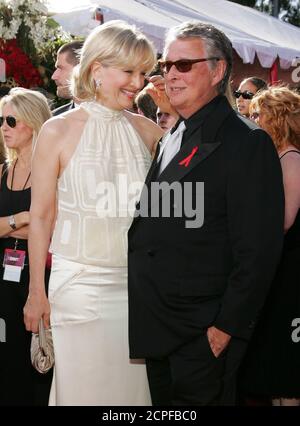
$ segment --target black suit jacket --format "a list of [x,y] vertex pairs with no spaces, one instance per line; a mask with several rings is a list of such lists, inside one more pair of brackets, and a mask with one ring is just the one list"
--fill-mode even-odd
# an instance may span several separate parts
[[52,112],[52,116],[56,116],[61,114],[67,111],[74,109],[75,107],[74,101],[72,99],[72,101],[53,110]]
[[[246,339],[250,337],[266,296],[280,256],[283,238],[284,198],[280,163],[272,141],[266,133],[248,120],[236,115],[225,97],[220,97],[203,124],[198,127],[158,178],[158,182],[178,183],[194,186],[182,192],[191,196],[195,207],[197,197],[201,200],[201,182],[204,182],[204,222],[196,228],[185,226],[190,215],[188,211],[180,218],[180,199],[172,200],[170,188],[165,187],[161,192],[160,202],[171,199],[171,217],[162,217],[153,196],[148,199],[152,217],[135,217],[129,232],[128,256],[129,318],[130,357],[159,357],[167,355],[185,342],[195,337],[213,325],[233,336]],[[196,146],[198,150],[187,167],[178,164],[190,155]],[[150,186],[152,177],[155,172],[155,159],[146,180],[146,188]],[[197,204],[198,212],[203,207],[203,203]]]

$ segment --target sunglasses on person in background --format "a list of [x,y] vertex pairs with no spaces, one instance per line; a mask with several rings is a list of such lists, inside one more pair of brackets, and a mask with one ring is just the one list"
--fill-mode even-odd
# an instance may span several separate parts
[[254,95],[255,94],[249,91],[243,91],[245,92],[238,91],[234,91],[233,93],[235,97],[236,98],[238,99],[241,95],[243,99],[247,100],[251,100],[253,97]]
[[17,123],[17,121],[15,117],[9,115],[9,116],[6,117],[0,116],[0,126],[1,128],[4,123],[5,120],[7,124],[7,125],[12,128],[15,128]]
[[192,65],[196,63],[208,61],[212,60],[216,60],[217,61],[221,59],[217,57],[208,57],[210,58],[192,59],[183,59],[175,61],[176,62],[159,60],[159,64],[161,71],[165,74],[167,74],[170,70],[173,65],[174,65],[179,72],[184,73],[188,72],[192,69]]

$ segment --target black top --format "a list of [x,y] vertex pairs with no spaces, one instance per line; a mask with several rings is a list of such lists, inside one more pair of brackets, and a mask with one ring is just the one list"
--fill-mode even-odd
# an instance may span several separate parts
[[[12,190],[8,188],[7,183],[8,173],[8,169],[6,164],[4,164],[3,167],[0,186],[0,217],[4,217],[12,215],[24,211],[29,211],[31,202],[31,187],[23,190]],[[15,238],[0,238],[0,243],[1,247],[5,247],[14,248]],[[18,239],[18,249],[27,249],[27,240]],[[1,253],[0,261],[1,261],[3,253]]]
[[8,167],[4,163],[2,172],[0,188],[0,217],[9,216],[24,211],[29,211],[31,202],[31,187],[23,190],[13,190],[9,189],[7,184],[8,172]]
[[[292,250],[300,247],[300,211],[299,209],[297,215],[293,224],[286,234],[285,236],[284,245],[284,250]],[[294,152],[300,154],[300,151],[292,149],[280,156],[280,160],[286,155],[291,152]]]

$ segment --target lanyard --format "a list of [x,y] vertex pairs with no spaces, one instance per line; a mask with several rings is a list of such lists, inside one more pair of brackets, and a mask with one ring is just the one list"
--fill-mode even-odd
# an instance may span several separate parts
[[[18,161],[18,158],[17,158],[14,165],[12,173],[11,189],[12,191],[13,189],[13,185],[15,170],[16,165]],[[30,171],[25,182],[23,187],[22,190],[24,190],[26,186],[31,175],[31,171]]]
[[[14,165],[12,173],[11,190],[13,190],[13,186],[15,170],[16,165],[18,161],[18,158],[17,158]],[[30,171],[25,182],[23,187],[22,190],[24,190],[26,186],[31,175],[31,171]],[[16,238],[15,243],[14,251],[16,251],[18,244],[18,238],[17,240]]]

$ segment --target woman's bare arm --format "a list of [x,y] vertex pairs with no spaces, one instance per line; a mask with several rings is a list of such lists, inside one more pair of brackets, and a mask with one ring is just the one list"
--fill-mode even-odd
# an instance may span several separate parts
[[125,113],[128,119],[136,130],[152,155],[155,150],[155,148],[158,142],[164,134],[163,130],[155,123],[149,119],[141,115],[136,114],[126,111]]
[[39,136],[33,157],[32,172],[32,183],[31,192],[32,196],[30,214],[29,237],[28,243],[30,259],[30,277],[29,296],[26,304],[24,308],[24,317],[26,329],[35,332],[38,330],[38,325],[39,321],[43,316],[45,327],[49,327],[50,310],[49,303],[46,296],[44,279],[46,258],[48,252],[54,219],[56,212],[56,193],[57,179],[59,175],[60,165],[60,155],[63,135],[63,131],[59,120],[51,120],[45,123]]
[[15,220],[16,230],[12,230],[11,226],[9,224],[9,216],[1,217],[0,220],[0,238],[5,237],[23,238],[27,239],[28,232],[25,232],[29,223],[29,213],[28,211],[24,211],[13,215]]
[[283,172],[283,177],[285,196],[285,220],[284,227],[285,233],[292,226],[294,222],[300,207],[300,155],[296,153],[291,152],[283,157],[281,161],[282,168]]

